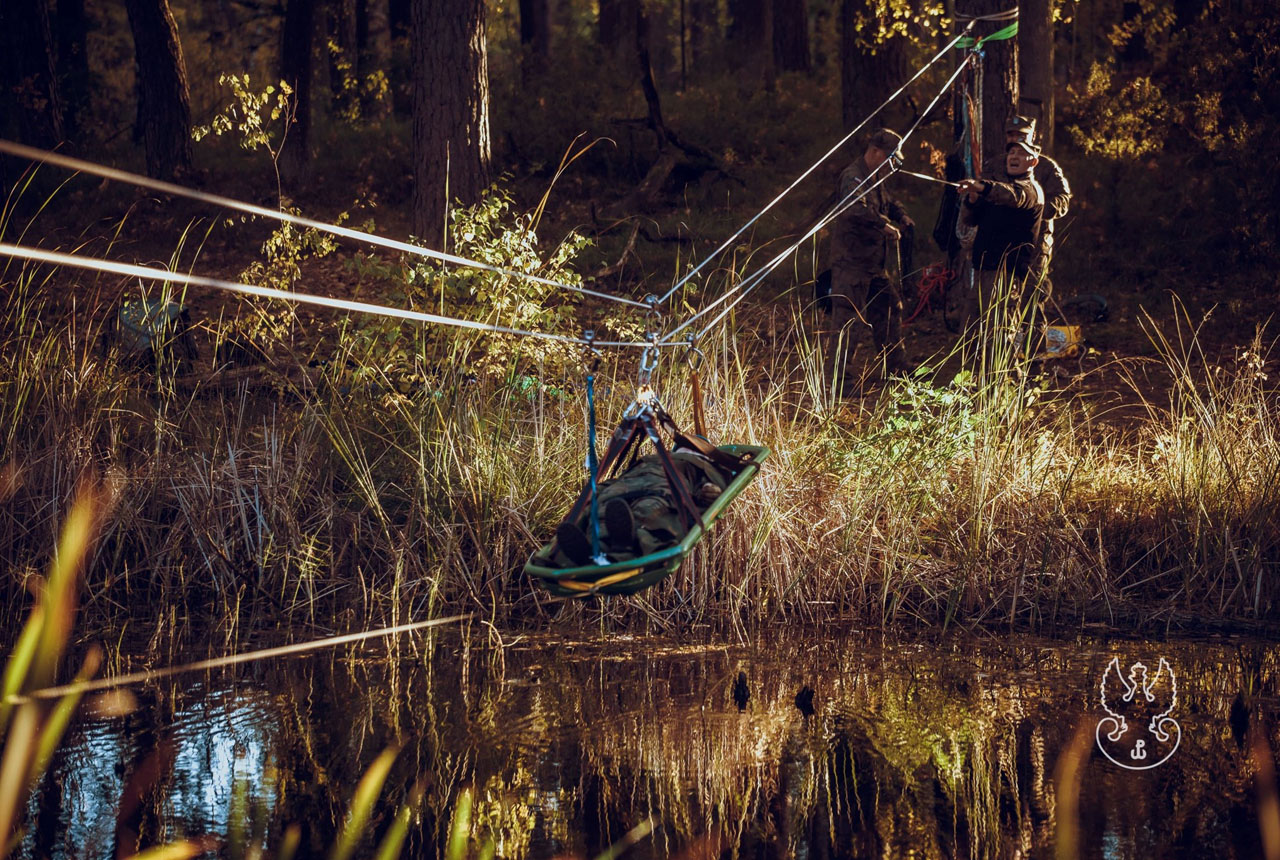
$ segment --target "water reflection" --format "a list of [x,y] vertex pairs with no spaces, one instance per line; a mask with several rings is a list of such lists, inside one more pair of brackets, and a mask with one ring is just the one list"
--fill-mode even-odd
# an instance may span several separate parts
[[[252,817],[269,823],[268,847],[290,821],[303,825],[303,853],[318,854],[328,845],[359,775],[388,743],[403,743],[375,835],[416,780],[428,779],[428,796],[405,856],[435,856],[460,789],[475,791],[474,838],[492,841],[500,857],[594,856],[649,816],[655,831],[630,856],[717,855],[728,858],[950,857],[1051,857],[1058,827],[1074,827],[1082,856],[1104,858],[1260,856],[1249,738],[1262,731],[1274,749],[1277,647],[1232,641],[1168,644],[1011,640],[870,646],[865,638],[772,640],[751,648],[627,639],[602,643],[530,638],[505,649],[459,637],[437,636],[417,659],[320,659],[261,666],[253,676],[220,677],[142,692],[143,709],[126,719],[88,720],[77,727],[32,804],[23,857],[113,857],[119,848],[208,833],[225,835]],[[1110,657],[1154,659],[1166,655],[1177,673],[1182,745],[1169,762],[1149,772],[1121,771],[1093,748],[1093,727],[1102,715],[1097,688]],[[1077,732],[1087,733],[1074,816],[1061,822],[1053,769]]]

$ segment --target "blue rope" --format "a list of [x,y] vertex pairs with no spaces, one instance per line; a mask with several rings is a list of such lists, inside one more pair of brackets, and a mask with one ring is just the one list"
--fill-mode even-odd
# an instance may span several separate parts
[[590,511],[591,551],[593,560],[598,561],[601,554],[600,546],[599,509],[597,489],[598,473],[598,464],[596,444],[596,413],[594,395],[594,368],[591,368],[586,378],[586,388],[588,407],[588,462],[590,493]]

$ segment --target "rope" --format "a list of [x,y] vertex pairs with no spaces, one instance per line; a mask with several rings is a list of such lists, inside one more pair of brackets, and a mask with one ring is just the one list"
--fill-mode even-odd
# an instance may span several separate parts
[[928,305],[935,292],[945,295],[946,288],[952,279],[956,277],[956,273],[943,264],[938,264],[925,267],[919,283],[919,296],[917,305],[911,315],[904,320],[906,324],[914,321]]
[[959,187],[960,183],[950,181],[926,174],[920,173],[898,168],[897,172],[905,175],[910,176],[951,187]]
[[[754,274],[741,282],[667,335],[662,342],[667,342],[736,292],[741,291],[735,300],[694,336],[693,341],[701,340],[709,330],[722,320],[784,260],[813,235],[841,215],[891,176],[898,169],[893,165],[894,155],[890,156],[867,177],[848,193],[840,203],[794,243],[767,263]],[[899,149],[919,127],[941,98],[951,87],[976,54],[970,53],[958,66],[929,104],[903,136],[899,145]],[[890,171],[865,190],[861,190],[866,181],[877,174],[887,163],[890,167]]]
[[403,242],[252,204],[166,182],[0,139],[0,152],[94,175],[177,196],[329,233],[334,235],[417,256],[533,282],[640,308],[648,307],[641,302],[596,291]]
[[862,183],[856,187],[830,212],[811,227],[801,238],[778,254],[753,274],[744,279],[670,333],[666,338],[673,338],[717,306],[741,290],[736,299],[693,337],[693,341],[698,341],[730,312],[788,257],[806,241],[862,199],[890,177],[893,169],[859,194]]
[[698,370],[694,368],[690,374],[690,380],[692,391],[694,425],[695,433],[704,438],[708,438],[705,413],[704,399]]
[[1019,15],[1019,8],[1016,6],[1011,9],[1002,12],[973,16],[960,13],[955,13],[955,18],[959,21],[968,21],[972,22],[983,21],[1001,21],[1016,20]]
[[[548,333],[530,331],[363,302],[320,296],[246,284],[100,259],[67,254],[0,242],[0,255],[24,260],[69,266],[151,280],[211,288],[241,294],[369,314],[415,322],[432,323],[480,331],[532,337],[569,344],[590,345],[586,339]],[[646,348],[653,345],[647,342],[597,342],[595,346]]]
[[586,377],[586,392],[588,408],[588,463],[590,494],[590,507],[591,557],[598,564],[607,564],[608,560],[602,555],[600,546],[599,503],[597,487],[599,470],[596,442],[597,438],[594,384],[596,365],[592,364]]
[[913,83],[944,56],[965,37],[965,33],[974,25],[971,21],[958,36],[923,66],[905,83],[891,95],[795,180],[733,234],[702,260],[699,264],[678,281],[659,299],[659,303],[664,303],[682,286],[698,273],[707,263],[725,250],[735,240],[754,224],[851,139],[875,116],[896,99]]
[[405,624],[357,633],[340,635],[323,639],[204,660],[172,667],[138,672],[40,689],[26,694],[12,694],[5,698],[5,704],[20,705],[40,700],[56,699],[71,694],[81,694],[152,681],[187,673],[229,667],[271,658],[309,652],[339,645],[395,635],[471,619],[473,615],[468,614]]

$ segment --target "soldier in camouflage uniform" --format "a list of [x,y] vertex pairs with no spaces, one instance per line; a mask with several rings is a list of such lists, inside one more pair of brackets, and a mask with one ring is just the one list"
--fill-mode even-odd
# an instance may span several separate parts
[[[1071,189],[1060,165],[1041,151],[1038,161],[1033,171],[1033,177],[1043,190],[1044,202],[1038,246],[1039,252],[1034,271],[1040,280],[1038,293],[1042,302],[1051,296],[1052,285],[1049,279],[1049,268],[1054,246],[1054,222],[1067,214],[1071,199]],[[1006,144],[1016,142],[1035,143],[1036,122],[1032,119],[1016,115],[1011,117],[1006,124]],[[999,176],[1000,172],[992,171],[987,176]]]
[[832,321],[838,333],[857,317],[871,327],[874,342],[881,355],[886,373],[903,371],[907,364],[901,333],[902,301],[899,287],[889,275],[889,253],[896,253],[901,230],[912,227],[913,223],[899,203],[890,197],[883,183],[866,192],[890,169],[886,161],[901,143],[901,137],[887,129],[880,129],[870,136],[865,152],[840,174],[839,198],[843,199],[861,185],[862,199],[837,219],[833,232],[832,291]]
[[[1032,315],[1039,304],[1038,273],[1044,193],[1033,177],[1040,151],[1032,144],[1020,141],[1008,144],[1006,151],[1005,181],[967,179],[961,182],[958,191],[963,198],[962,223],[977,229],[972,248],[972,264],[978,279],[977,292],[970,302],[968,317],[970,323],[994,305],[1004,308],[1010,331],[1016,333],[1022,321]],[[1000,296],[1007,289],[1007,309]]]

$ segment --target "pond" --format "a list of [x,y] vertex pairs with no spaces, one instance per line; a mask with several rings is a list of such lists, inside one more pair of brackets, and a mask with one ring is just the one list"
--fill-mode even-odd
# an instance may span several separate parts
[[[1272,785],[1280,650],[1271,643],[1232,638],[1170,642],[989,636],[891,642],[876,634],[775,630],[748,646],[693,636],[683,639],[498,634],[477,629],[403,641],[396,652],[370,650],[254,664],[229,672],[176,677],[138,689],[131,713],[81,716],[33,798],[19,856],[109,858],[126,849],[207,834],[276,850],[289,825],[299,826],[300,856],[324,856],[361,776],[386,747],[400,749],[361,849],[366,855],[415,784],[425,790],[403,856],[440,856],[462,791],[472,796],[470,858],[489,848],[503,858],[595,857],[615,844],[628,857],[822,858],[827,857],[1053,857],[1059,840],[1071,855],[1092,858],[1263,857],[1259,818],[1275,822],[1275,794],[1258,796],[1256,770]],[[1126,676],[1136,660],[1149,667],[1149,681],[1163,657],[1177,680],[1173,702],[1164,671],[1149,703],[1142,687],[1124,704],[1122,680],[1107,680],[1132,726],[1120,742],[1099,747],[1100,685],[1113,657]],[[1168,709],[1178,727],[1163,723],[1166,743],[1147,732],[1149,718]]]

